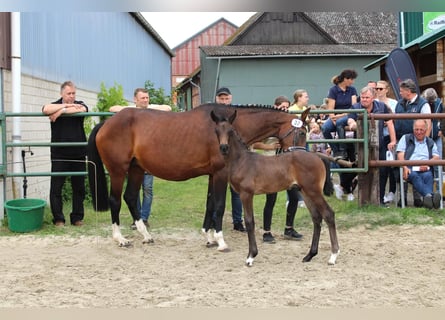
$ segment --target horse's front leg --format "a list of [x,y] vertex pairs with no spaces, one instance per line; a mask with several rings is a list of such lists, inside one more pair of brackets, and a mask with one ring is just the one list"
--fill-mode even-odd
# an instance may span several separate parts
[[244,212],[245,223],[248,236],[249,250],[248,255],[246,261],[246,265],[250,267],[253,265],[254,258],[258,255],[258,250],[256,242],[255,231],[255,227],[253,207],[253,194],[243,192],[239,194],[243,204]]
[[229,250],[228,245],[225,243],[222,230],[222,226],[223,218],[225,207],[227,187],[227,171],[223,169],[213,176],[213,185],[216,216],[215,223],[215,233],[214,237],[218,245],[217,250],[221,252],[225,252]]
[[211,229],[214,228],[215,222],[215,199],[213,189],[213,175],[209,175],[208,184],[208,188],[206,202],[206,210],[204,219],[202,229],[203,234],[207,236],[207,241],[206,246],[209,247],[217,246],[217,242]]

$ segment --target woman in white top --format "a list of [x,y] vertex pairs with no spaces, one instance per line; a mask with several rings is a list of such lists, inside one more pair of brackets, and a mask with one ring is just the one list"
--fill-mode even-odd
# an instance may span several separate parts
[[[378,80],[375,88],[376,96],[376,100],[380,101],[384,103],[391,109],[392,113],[395,113],[395,108],[397,104],[397,100],[388,97],[389,91],[390,90],[388,82],[383,80]],[[383,168],[382,169],[381,179],[385,180],[385,184],[389,177],[389,193],[385,194],[383,199],[383,203],[386,204],[393,201],[396,190],[396,181],[393,168],[389,167]],[[385,144],[390,142],[389,132],[385,123],[383,130],[383,134],[384,136],[383,140]]]

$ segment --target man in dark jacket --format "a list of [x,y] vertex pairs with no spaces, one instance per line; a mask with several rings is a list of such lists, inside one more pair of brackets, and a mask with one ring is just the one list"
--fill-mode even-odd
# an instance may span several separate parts
[[[406,113],[421,113],[430,114],[431,110],[426,100],[417,94],[417,87],[415,83],[412,79],[406,79],[399,84],[399,90],[401,98],[398,102],[395,109],[395,114]],[[398,141],[405,134],[412,133],[413,124],[413,120],[409,119],[400,119],[395,122],[396,137]],[[413,191],[414,205],[421,208],[422,204],[421,196],[413,186]],[[431,120],[427,119],[428,128],[427,129],[426,135],[429,136],[431,131]],[[398,176],[398,169],[395,175]],[[399,207],[401,202],[399,201]]]

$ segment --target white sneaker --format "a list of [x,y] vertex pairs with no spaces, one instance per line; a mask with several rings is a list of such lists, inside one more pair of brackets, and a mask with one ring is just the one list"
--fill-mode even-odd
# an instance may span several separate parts
[[342,198],[343,194],[344,194],[342,189],[340,185],[336,184],[334,186],[335,194],[337,198],[337,199],[342,200]]
[[305,202],[303,201],[298,201],[298,207],[301,208],[306,208]]
[[393,192],[389,192],[389,193],[385,195],[383,201],[384,199],[384,203],[386,203],[393,202],[394,200],[394,194]]
[[355,198],[353,194],[351,193],[347,195],[347,200],[350,201],[354,201]]

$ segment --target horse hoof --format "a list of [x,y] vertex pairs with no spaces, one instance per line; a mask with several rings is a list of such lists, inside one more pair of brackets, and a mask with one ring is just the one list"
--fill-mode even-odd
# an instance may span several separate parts
[[337,257],[339,252],[338,252],[334,254],[331,254],[330,258],[328,262],[328,265],[335,265]]
[[252,267],[254,259],[252,258],[248,258],[246,261],[246,266],[251,267]]
[[119,247],[126,248],[132,247],[132,243],[130,242],[123,242],[125,243],[121,243],[120,242]]
[[225,253],[230,252],[230,249],[227,247],[223,248],[218,248],[217,250],[220,252]]
[[210,248],[218,246],[217,242],[207,242],[206,245],[207,248]]
[[142,244],[143,243],[144,244],[149,244],[154,243],[154,240],[152,239],[146,239],[148,240],[143,240]]

